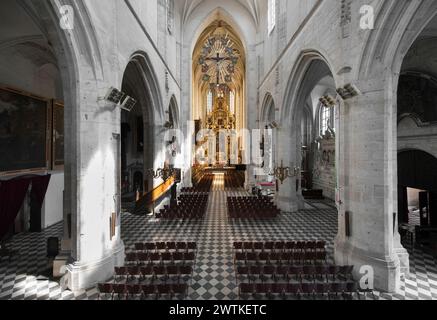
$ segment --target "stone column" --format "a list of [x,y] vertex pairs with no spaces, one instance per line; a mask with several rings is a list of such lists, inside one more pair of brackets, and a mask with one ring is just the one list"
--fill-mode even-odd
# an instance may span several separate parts
[[[296,131],[289,128],[283,126],[287,125],[282,123],[282,127],[278,129],[278,134],[277,132],[278,139],[276,147],[277,150],[276,165],[280,166],[283,160],[283,166],[291,168],[298,163],[299,156],[297,155],[296,138],[298,134]],[[303,202],[302,197],[296,190],[296,177],[292,177],[286,179],[283,183],[279,182],[279,192],[277,196],[277,204],[280,209],[285,212],[295,212],[303,208]]]
[[[396,249],[394,217],[393,213],[397,211],[396,202],[396,159],[395,155],[396,145],[396,114],[392,108],[393,98],[390,84],[376,79],[358,84],[363,94],[347,101],[340,108],[338,123],[337,163],[339,187],[338,197],[339,201],[339,232],[335,242],[335,260],[338,265],[355,265],[354,274],[356,279],[360,279],[364,274],[360,273],[362,267],[370,266],[374,273],[374,285],[376,289],[393,293],[399,289],[400,281],[400,261]],[[346,236],[346,212],[350,217],[350,234]]]
[[[72,221],[71,258],[75,261],[61,270],[66,273],[61,281],[63,286],[75,291],[85,289],[93,286],[112,277],[115,266],[124,264],[124,245],[121,239],[120,221],[121,217],[117,207],[120,200],[120,192],[118,182],[120,171],[118,167],[119,159],[120,110],[104,101],[99,102],[99,98],[105,95],[110,85],[102,82],[99,87],[92,85],[92,81],[79,81],[83,85],[80,90],[81,99],[71,121],[75,124],[67,134],[71,135],[71,142],[75,147],[71,149],[70,160],[73,175],[66,175],[71,191],[69,202],[72,209]],[[111,236],[111,221],[114,213],[116,217],[116,225],[115,234]]]

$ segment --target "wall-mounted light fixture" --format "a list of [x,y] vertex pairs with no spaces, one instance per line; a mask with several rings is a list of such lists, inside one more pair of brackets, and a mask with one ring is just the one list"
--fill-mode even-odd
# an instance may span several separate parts
[[100,98],[99,100],[105,100],[112,103],[119,104],[125,96],[125,93],[124,93],[119,90],[115,88],[111,87],[108,91],[108,92],[104,98]]
[[127,96],[126,97],[120,105],[120,108],[126,111],[131,112],[137,103],[137,101],[131,97]]
[[99,100],[105,100],[109,102],[113,103],[118,106],[123,110],[130,112],[132,111],[132,110],[135,106],[137,102],[135,99],[127,95],[123,92],[113,87],[111,87],[108,91],[108,92],[104,98],[99,98]]
[[357,96],[361,94],[360,90],[354,85],[352,84],[348,84],[341,88],[337,89],[337,92],[343,99],[344,100],[350,99]]
[[324,95],[326,96],[322,96],[319,100],[322,105],[328,108],[331,108],[335,106],[336,105],[336,101],[333,97],[329,95]]
[[285,180],[289,178],[296,177],[300,176],[301,168],[297,167],[289,168],[291,167],[284,167],[283,161],[281,161],[281,166],[277,167],[274,168],[269,174],[269,176],[275,177],[277,179],[283,184]]

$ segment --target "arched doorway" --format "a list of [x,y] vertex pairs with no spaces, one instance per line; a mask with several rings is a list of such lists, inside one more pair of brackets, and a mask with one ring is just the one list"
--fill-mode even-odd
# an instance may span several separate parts
[[149,172],[155,168],[155,164],[158,151],[154,142],[157,128],[155,124],[158,117],[162,116],[162,110],[159,103],[160,99],[154,79],[154,75],[149,66],[146,54],[138,53],[132,57],[125,70],[122,83],[122,92],[136,100],[136,104],[130,112],[122,111],[121,120],[121,158],[122,196],[123,206],[125,210],[134,211],[144,213],[143,210],[149,210],[142,206],[140,210],[135,205],[155,187],[155,179]]
[[[430,211],[424,213],[424,208],[429,209],[427,202],[431,202],[431,210],[434,205],[435,173],[434,161],[437,156],[437,135],[434,130],[437,123],[437,111],[435,107],[437,100],[437,65],[434,58],[437,53],[437,17],[433,17],[426,26],[416,38],[403,59],[398,83],[397,94],[397,140],[399,153],[398,158],[398,191],[399,223],[404,224],[418,224],[424,227],[435,226],[435,222]],[[421,210],[420,218],[413,219],[411,210],[417,207]],[[419,205],[419,196],[423,203]]]
[[262,132],[261,137],[261,156],[263,160],[261,166],[260,164],[263,173],[263,177],[258,177],[258,182],[265,182],[276,183],[276,178],[270,175],[276,165],[277,136],[277,129],[276,108],[274,100],[271,94],[267,93],[264,99],[264,102],[262,107],[260,128]]
[[397,75],[396,101],[394,105],[396,109],[397,151],[397,193],[398,221],[402,243],[407,247],[412,244],[411,239],[411,234],[415,235],[415,244],[434,253],[437,240],[435,229],[437,225],[435,217],[437,196],[436,191],[437,182],[435,170],[437,153],[437,135],[435,131],[437,120],[437,112],[435,106],[437,102],[437,65],[434,58],[437,53],[436,41],[437,37],[437,7],[427,9],[424,3],[419,10],[426,10],[428,18],[420,22],[421,28],[414,27],[417,33],[409,33],[404,38],[402,44],[407,48],[404,52],[398,51],[394,60],[396,68],[400,67],[399,77]]
[[284,103],[281,125],[284,129],[280,140],[291,148],[283,148],[278,155],[279,162],[283,162],[285,167],[290,167],[296,176],[291,178],[279,188],[279,204],[284,211],[294,211],[304,206],[304,198],[311,200],[318,200],[326,198],[332,201],[335,199],[335,192],[337,180],[336,171],[336,135],[335,131],[336,125],[335,117],[337,101],[336,87],[333,75],[325,59],[319,54],[315,52],[308,52],[303,54],[289,82]]
[[399,215],[400,223],[405,224],[418,225],[422,227],[437,227],[437,158],[421,150],[409,150],[398,153],[398,194]]

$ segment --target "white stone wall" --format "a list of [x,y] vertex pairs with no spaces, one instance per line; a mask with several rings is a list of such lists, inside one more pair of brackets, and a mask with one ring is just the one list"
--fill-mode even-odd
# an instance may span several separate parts
[[42,210],[42,228],[46,228],[58,223],[63,220],[63,203],[64,181],[64,173],[52,173],[47,191],[46,196],[43,203]]

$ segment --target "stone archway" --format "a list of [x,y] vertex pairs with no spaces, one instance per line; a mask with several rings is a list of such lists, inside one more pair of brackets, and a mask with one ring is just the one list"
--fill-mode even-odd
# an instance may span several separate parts
[[[335,79],[330,67],[329,63],[323,55],[316,51],[305,51],[301,55],[292,73],[285,92],[284,105],[282,109],[279,133],[279,145],[286,146],[290,146],[290,148],[281,148],[281,152],[277,155],[279,161],[284,161],[284,165],[293,168],[300,168],[296,171],[301,171],[302,157],[302,120],[307,109],[308,100],[313,105],[311,109],[314,117],[317,109],[319,99],[324,94],[329,93],[333,100],[336,100],[335,86]],[[292,212],[297,210],[303,208],[303,201],[301,185],[300,181],[302,177],[298,173],[296,176],[289,179],[280,187],[278,199],[278,203],[282,210]],[[337,181],[337,177],[331,168],[330,170],[332,178],[331,193],[335,193],[335,185]],[[322,85],[322,90],[316,90],[325,79],[329,79],[328,83]],[[335,149],[335,141],[331,143],[333,151]],[[333,165],[335,169],[335,162]]]
[[429,209],[420,218],[420,225],[423,227],[437,227],[437,209],[436,205],[437,195],[437,158],[428,153],[421,150],[416,150],[404,150],[398,153],[398,191],[399,215],[400,223],[410,224],[407,189],[409,188],[420,190],[429,194],[424,205]]

